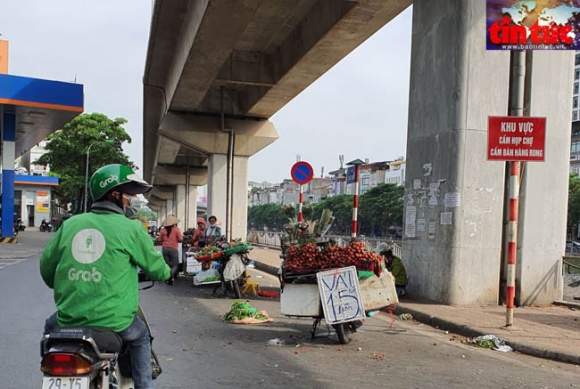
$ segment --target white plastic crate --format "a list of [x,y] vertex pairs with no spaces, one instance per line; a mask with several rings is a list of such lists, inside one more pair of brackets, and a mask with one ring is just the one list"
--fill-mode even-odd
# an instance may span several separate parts
[[288,316],[307,317],[319,317],[322,313],[321,301],[317,284],[286,284],[280,296],[281,313]]
[[377,310],[388,306],[398,304],[398,298],[395,285],[395,280],[391,273],[387,271],[382,271],[380,278],[373,276],[364,280],[359,280],[360,292],[364,306],[367,311]]
[[193,256],[194,255],[187,255],[186,260],[186,267],[185,272],[191,274],[195,274],[201,271],[202,269],[202,264],[196,260]]

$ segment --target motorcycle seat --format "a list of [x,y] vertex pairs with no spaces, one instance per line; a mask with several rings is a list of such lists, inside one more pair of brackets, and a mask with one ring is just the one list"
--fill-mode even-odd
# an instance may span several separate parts
[[64,341],[68,340],[73,341],[83,341],[89,338],[94,341],[100,352],[105,353],[118,353],[122,350],[123,344],[122,338],[115,332],[109,330],[90,327],[59,327],[50,331],[49,337],[50,341]]

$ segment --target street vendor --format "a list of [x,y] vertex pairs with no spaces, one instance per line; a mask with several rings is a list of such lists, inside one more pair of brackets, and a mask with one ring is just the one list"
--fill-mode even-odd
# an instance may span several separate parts
[[386,266],[388,271],[392,274],[395,279],[395,284],[398,297],[404,297],[408,295],[406,288],[408,281],[406,270],[400,258],[393,255],[392,249],[387,245],[383,243],[377,247],[380,255],[384,257]]
[[217,224],[217,218],[213,215],[208,218],[209,225],[206,229],[202,239],[203,245],[215,245],[222,235],[221,229]]
[[202,218],[198,218],[197,221],[197,228],[194,230],[191,241],[191,245],[192,245],[189,251],[197,251],[203,245],[202,242],[206,229],[206,224],[204,219]]

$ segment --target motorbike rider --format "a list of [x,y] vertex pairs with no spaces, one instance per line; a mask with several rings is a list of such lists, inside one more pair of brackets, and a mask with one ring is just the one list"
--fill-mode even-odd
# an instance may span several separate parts
[[61,226],[47,245],[40,259],[40,272],[46,285],[53,289],[57,312],[46,320],[45,333],[58,326],[84,326],[105,328],[117,332],[127,345],[131,358],[131,369],[136,389],[153,388],[152,380],[150,335],[144,321],[136,315],[138,308],[138,266],[150,278],[157,281],[164,281],[170,278],[170,270],[140,222],[127,217],[135,213],[130,205],[132,196],[150,191],[151,186],[125,165],[111,164],[100,168],[92,176],[90,182],[91,195],[96,200],[89,213],[76,215]]

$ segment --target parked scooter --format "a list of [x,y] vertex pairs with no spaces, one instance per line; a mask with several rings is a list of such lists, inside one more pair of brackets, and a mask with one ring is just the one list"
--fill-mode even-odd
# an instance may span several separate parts
[[44,219],[43,219],[39,228],[40,231],[43,232],[51,232],[52,230],[52,224]]
[[21,217],[17,217],[14,221],[14,229],[16,232],[20,231],[24,231],[26,227],[22,221]]
[[[246,269],[251,260],[248,257],[249,250],[245,250],[228,256],[225,255],[218,259],[220,266],[218,270],[221,280],[221,286],[224,297],[229,292],[233,294],[235,298],[241,298],[242,296],[241,291],[246,284],[247,276]],[[225,242],[222,240],[217,244],[224,250],[229,247],[229,243]],[[215,295],[219,286],[214,289],[213,293]]]
[[[63,388],[86,389],[129,389],[134,387],[131,371],[130,356],[118,334],[114,332],[88,327],[59,327],[44,335],[41,341],[41,369],[44,374],[41,389]],[[152,355],[153,380],[162,372],[154,352]],[[137,314],[138,314],[146,324],[150,334],[151,332],[147,320],[140,306]],[[140,272],[139,277],[140,283],[146,280],[144,274]],[[154,284],[151,280],[151,285],[140,290],[151,288]]]
[[[18,228],[18,221],[22,220],[19,218],[21,217],[17,217],[17,213],[14,213],[13,231],[12,236],[15,237],[17,236],[19,231],[24,231],[24,227],[21,229]],[[1,234],[1,220],[2,220],[0,216],[0,236]]]

